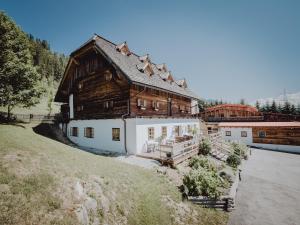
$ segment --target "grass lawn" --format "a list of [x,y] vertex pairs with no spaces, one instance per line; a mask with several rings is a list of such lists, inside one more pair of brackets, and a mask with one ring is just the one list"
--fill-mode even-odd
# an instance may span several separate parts
[[0,224],[135,224],[216,224],[220,225],[228,223],[226,213],[205,209],[187,202],[182,202],[180,192],[167,179],[164,175],[160,175],[153,171],[130,165],[125,164],[111,157],[100,156],[85,152],[37,134],[33,130],[33,125],[16,124],[18,125],[0,125]]

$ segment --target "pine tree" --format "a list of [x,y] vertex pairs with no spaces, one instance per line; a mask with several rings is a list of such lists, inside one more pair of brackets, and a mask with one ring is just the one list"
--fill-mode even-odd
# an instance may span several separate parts
[[257,109],[258,110],[260,111],[260,105],[259,101],[256,101],[255,106]]
[[245,105],[245,99],[241,99],[240,102],[241,105]]
[[264,111],[266,112],[270,112],[271,110],[271,108],[269,102],[267,101],[264,107]]
[[295,115],[296,115],[296,111],[297,113],[295,105],[293,103],[290,108],[290,114]]
[[289,102],[287,100],[284,104],[282,111],[282,113],[286,114],[290,114],[291,112],[291,106]]
[[277,113],[278,111],[277,105],[274,99],[272,102],[271,108],[270,106],[270,111],[273,113]]
[[10,119],[11,110],[17,105],[21,105],[25,107],[29,107],[34,105],[38,102],[42,92],[42,90],[38,84],[40,77],[32,63],[32,57],[30,53],[28,39],[27,35],[13,22],[11,18],[7,16],[4,12],[0,12],[0,84],[0,105],[7,107],[8,119]]

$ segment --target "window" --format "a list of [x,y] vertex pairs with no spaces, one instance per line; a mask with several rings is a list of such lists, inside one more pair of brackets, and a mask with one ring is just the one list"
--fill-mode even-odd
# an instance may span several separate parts
[[162,126],[162,136],[163,138],[167,137],[167,127],[166,126]]
[[225,135],[227,136],[231,136],[231,131],[226,131]]
[[83,111],[83,105],[80,105],[76,107],[76,109],[79,113],[79,111]]
[[115,141],[120,141],[120,128],[112,128],[112,140]]
[[176,136],[180,136],[180,126],[176,126],[174,127],[175,133]]
[[137,106],[141,108],[142,109],[146,109],[147,101],[144,99],[137,99]]
[[188,133],[191,134],[192,134],[192,126],[190,125],[188,125]]
[[86,127],[84,130],[84,136],[88,138],[94,138],[94,128],[90,127]]
[[259,131],[258,134],[259,138],[265,138],[266,136],[266,132],[264,131]]
[[154,138],[154,127],[149,127],[148,130],[148,140],[153,140]]
[[241,137],[247,137],[247,131],[241,131]]
[[152,101],[152,107],[154,110],[158,110],[159,108],[159,102],[157,101]]
[[78,135],[78,127],[71,127],[70,130],[70,135],[73,136],[77,137]]

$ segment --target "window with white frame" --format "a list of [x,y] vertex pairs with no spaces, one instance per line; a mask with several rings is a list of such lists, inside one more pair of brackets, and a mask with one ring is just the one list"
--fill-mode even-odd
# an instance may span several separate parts
[[241,131],[241,137],[247,137],[247,131]]
[[163,138],[167,137],[167,127],[166,126],[162,126],[162,136]]
[[84,136],[88,138],[94,138],[94,128],[90,127],[86,127],[84,130]]
[[70,136],[72,136],[77,137],[78,135],[78,127],[71,127],[70,130]]
[[120,141],[120,128],[112,128],[112,140],[115,141]]
[[154,140],[154,127],[149,127],[148,130],[148,140]]
[[227,136],[231,136],[231,131],[225,131],[225,135]]

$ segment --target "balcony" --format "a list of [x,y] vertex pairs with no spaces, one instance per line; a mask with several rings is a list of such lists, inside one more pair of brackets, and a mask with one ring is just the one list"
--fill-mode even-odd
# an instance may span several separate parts
[[199,150],[199,136],[188,136],[179,136],[174,139],[176,140],[167,140],[163,143],[159,143],[151,142],[147,143],[147,152],[140,153],[138,156],[152,159],[160,161],[164,165],[169,165],[174,166],[192,157],[193,156],[198,154]]

